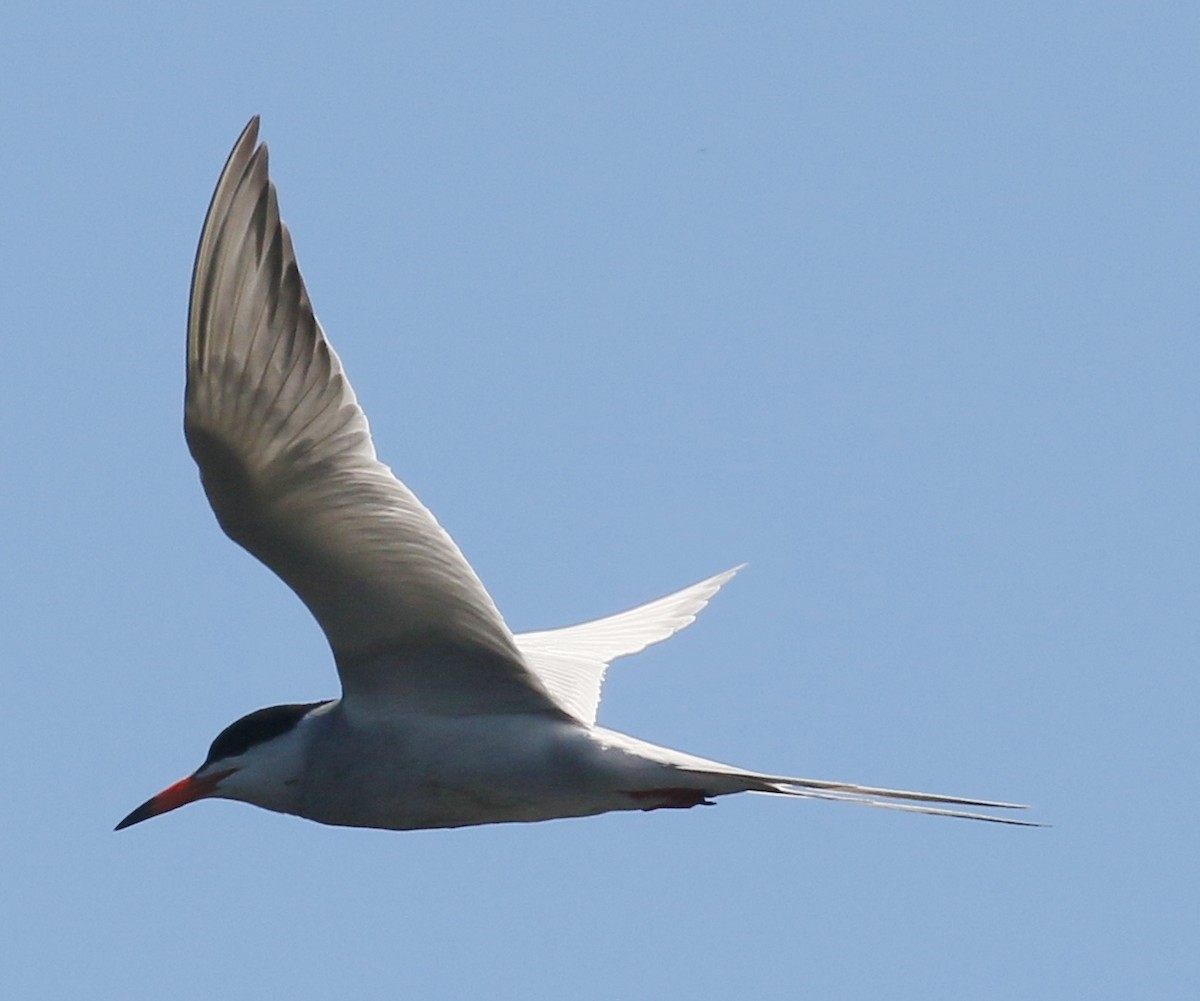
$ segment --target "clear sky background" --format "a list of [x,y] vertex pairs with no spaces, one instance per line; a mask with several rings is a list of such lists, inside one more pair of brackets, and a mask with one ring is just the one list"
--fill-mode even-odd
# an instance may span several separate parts
[[[0,289],[4,688],[0,975],[10,998],[1084,998],[1191,998],[1197,978],[1198,487],[1198,39],[1195,4],[336,4],[242,3],[9,5],[0,16]],[[185,310],[193,251],[211,191],[230,146],[251,114],[261,113],[283,206],[315,304],[370,416],[380,452],[453,533],[516,630],[557,626],[617,611],[746,560],[748,567],[683,635],[612,670],[600,721],[654,741],[763,770],[1032,802],[1050,829],[1024,830],[745,795],[699,810],[412,834],[332,829],[230,803],[205,802],[116,835],[110,828],[136,804],[195,767],[222,726],[257,707],[337,694],[324,638],[291,592],[218,532],[180,433]]]

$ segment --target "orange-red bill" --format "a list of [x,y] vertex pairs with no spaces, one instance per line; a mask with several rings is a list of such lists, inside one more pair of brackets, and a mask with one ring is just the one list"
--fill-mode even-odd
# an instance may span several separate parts
[[196,800],[212,795],[221,781],[230,775],[236,769],[226,769],[199,778],[194,774],[182,779],[148,800],[129,814],[114,829],[120,830],[178,808]]

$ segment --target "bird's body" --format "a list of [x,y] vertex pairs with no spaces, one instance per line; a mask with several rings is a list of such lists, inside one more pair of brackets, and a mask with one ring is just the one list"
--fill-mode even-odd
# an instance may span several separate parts
[[401,830],[456,827],[501,822],[525,822],[702,802],[712,781],[697,776],[681,776],[678,770],[642,753],[638,743],[602,728],[585,728],[569,721],[514,715],[460,717],[425,714],[357,714],[354,707],[337,701],[317,710],[298,731],[297,754],[282,753],[280,765],[299,764],[289,796],[274,808],[322,823]]
[[211,504],[225,533],[273,569],[311,609],[330,642],[343,687],[341,699],[263,709],[234,722],[216,738],[202,767],[130,813],[119,829],[204,797],[234,799],[327,824],[404,830],[584,816],[613,811],[692,807],[724,794],[747,791],[858,802],[895,809],[1012,823],[1021,821],[960,808],[1013,809],[1012,804],[761,774],[664,748],[595,725],[603,676],[611,661],[669,637],[688,624],[735,571],[729,571],[629,611],[578,626],[514,635],[456,545],[411,492],[376,457],[365,416],[313,313],[269,176],[266,145],[258,145],[256,118],[241,135],[217,184],[197,252],[189,317],[185,432]]

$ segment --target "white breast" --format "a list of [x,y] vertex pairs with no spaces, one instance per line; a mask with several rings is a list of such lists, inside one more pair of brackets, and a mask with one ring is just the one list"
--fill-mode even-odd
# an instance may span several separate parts
[[660,771],[661,766],[598,741],[589,728],[568,721],[531,715],[453,717],[416,714],[359,715],[343,704],[325,716],[323,730],[311,747],[302,799],[297,814],[327,824],[400,829],[451,827],[510,821],[533,821],[639,807],[624,791],[645,785],[644,770]]

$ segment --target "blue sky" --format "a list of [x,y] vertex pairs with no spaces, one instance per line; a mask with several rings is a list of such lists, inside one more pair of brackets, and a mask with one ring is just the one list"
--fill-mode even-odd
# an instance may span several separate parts
[[[0,260],[6,363],[0,370],[5,695],[0,963],[13,998],[381,998],[1187,998],[1198,976],[1195,946],[1198,587],[1197,14],[1193,4],[535,4],[248,4],[26,5],[0,14],[0,163],[6,194]],[[1030,831],[759,797],[723,800],[717,808],[412,835],[327,828],[229,803],[206,802],[116,835],[110,829],[131,807],[196,766],[219,729],[255,707],[337,694],[324,639],[291,592],[218,532],[181,437],[184,318],[195,239],[226,152],[251,114],[261,113],[281,200],[316,307],[370,416],[380,452],[453,533],[516,630],[551,627],[623,609],[745,560],[750,564],[687,632],[612,670],[600,722],[661,743],[763,770],[1027,801],[1052,828]]]

